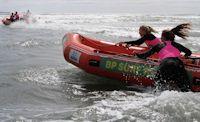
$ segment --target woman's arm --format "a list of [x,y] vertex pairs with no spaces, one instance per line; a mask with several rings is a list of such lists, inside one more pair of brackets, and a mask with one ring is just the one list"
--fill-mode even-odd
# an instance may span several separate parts
[[192,53],[189,49],[178,43],[174,42],[172,42],[172,45],[178,49],[180,51],[185,53],[185,56],[190,56]]
[[152,34],[148,34],[146,35],[145,35],[141,38],[137,40],[133,41],[129,41],[125,42],[124,43],[132,45],[139,45],[143,44],[146,40],[154,40],[156,37]]
[[136,55],[140,58],[146,59],[148,57],[155,53],[160,51],[164,46],[164,44],[158,44],[146,52],[142,53],[138,54],[140,53],[136,53]]

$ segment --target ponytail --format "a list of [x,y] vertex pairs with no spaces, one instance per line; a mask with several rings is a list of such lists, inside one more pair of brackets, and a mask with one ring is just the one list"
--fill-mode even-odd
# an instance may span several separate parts
[[149,32],[158,33],[158,31],[157,31],[151,27],[149,26],[147,26],[149,30]]
[[172,33],[184,39],[187,39],[185,38],[189,36],[189,31],[191,28],[191,24],[189,23],[184,23],[182,24],[181,24],[172,29],[171,28],[171,32],[174,32]]
[[163,30],[162,35],[163,36],[167,39],[165,40],[169,40],[174,41],[175,37],[175,35],[176,35],[184,39],[189,36],[189,31],[191,28],[191,24],[187,23],[182,23],[184,24],[181,24],[170,30]]
[[149,26],[143,25],[139,27],[147,32],[146,33],[150,34],[151,32],[156,33],[158,33],[158,31],[157,31],[151,27]]

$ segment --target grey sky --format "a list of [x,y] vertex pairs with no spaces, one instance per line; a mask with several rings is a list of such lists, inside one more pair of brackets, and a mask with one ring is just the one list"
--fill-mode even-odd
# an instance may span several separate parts
[[25,11],[28,9],[36,13],[126,13],[145,14],[187,14],[194,15],[192,14],[199,15],[200,13],[199,8],[200,4],[200,0],[0,0],[0,12],[8,12],[17,10],[20,11]]

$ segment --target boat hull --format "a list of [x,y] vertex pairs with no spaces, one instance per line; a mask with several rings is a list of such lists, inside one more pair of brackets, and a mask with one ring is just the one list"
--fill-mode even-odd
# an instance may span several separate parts
[[13,22],[7,19],[3,19],[2,22],[4,25],[9,25]]
[[19,18],[20,19],[13,21],[12,20],[11,22],[10,17],[5,17],[2,21],[3,24],[7,26],[15,22],[20,21],[28,21],[28,19],[25,19],[21,14]]
[[[66,61],[78,67],[91,74],[94,74],[100,76],[116,79],[131,85],[154,86],[154,80],[157,69],[159,65],[158,56],[156,55],[150,57],[150,60],[139,59],[139,58],[133,56],[133,52],[140,52],[148,49],[144,47],[132,47],[129,49],[122,47],[118,47],[113,43],[108,42],[99,40],[92,39],[87,37],[84,37],[78,34],[68,33],[63,38],[63,51]],[[192,64],[190,60],[183,60],[187,64],[186,67],[192,84],[192,91],[200,91],[200,67],[196,64]]]

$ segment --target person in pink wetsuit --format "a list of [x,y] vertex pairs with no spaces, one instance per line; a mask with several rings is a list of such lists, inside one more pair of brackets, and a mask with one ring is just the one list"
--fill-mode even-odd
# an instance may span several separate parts
[[175,40],[175,36],[178,36],[184,39],[188,36],[188,29],[190,29],[190,24],[188,23],[183,23],[185,24],[181,24],[170,30],[164,30],[161,37],[162,43],[155,46],[151,48],[151,49],[144,53],[137,53],[136,55],[140,58],[146,58],[155,53],[159,53],[158,54],[160,60],[160,64],[156,75],[156,80],[158,84],[167,85],[174,85],[174,84],[182,91],[186,91],[190,88],[190,84],[188,79],[187,77],[187,73],[186,71],[183,62],[178,58],[181,56],[181,52],[184,52],[186,57],[190,56],[192,52],[187,48],[180,44],[174,41]]
[[120,42],[115,45],[125,45],[127,47],[135,45],[140,45],[144,43],[150,48],[162,42],[161,41],[161,40],[151,33],[156,33],[158,32],[151,27],[149,26],[142,25],[142,27],[141,25],[139,29],[139,33],[141,37],[141,38],[134,41]]

